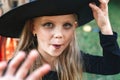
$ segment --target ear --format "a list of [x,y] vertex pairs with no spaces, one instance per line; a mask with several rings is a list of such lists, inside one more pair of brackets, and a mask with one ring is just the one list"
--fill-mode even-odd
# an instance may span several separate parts
[[32,31],[33,35],[37,34],[36,33],[35,29],[34,28],[33,26]]
[[75,24],[75,28],[79,27],[78,26],[78,22],[76,21],[73,23]]
[[31,31],[33,34],[33,35],[36,34],[34,22],[32,20]]

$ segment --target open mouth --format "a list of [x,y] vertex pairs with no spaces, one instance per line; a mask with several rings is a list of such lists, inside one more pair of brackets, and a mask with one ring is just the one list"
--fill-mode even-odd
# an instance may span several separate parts
[[62,45],[54,44],[53,43],[53,47],[56,49],[59,49],[61,46]]

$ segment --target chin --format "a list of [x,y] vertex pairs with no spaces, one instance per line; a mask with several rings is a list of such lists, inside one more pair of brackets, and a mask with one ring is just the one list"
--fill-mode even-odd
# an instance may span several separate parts
[[57,53],[59,52],[55,52],[48,54],[54,57],[57,57],[61,55],[63,53],[61,52]]

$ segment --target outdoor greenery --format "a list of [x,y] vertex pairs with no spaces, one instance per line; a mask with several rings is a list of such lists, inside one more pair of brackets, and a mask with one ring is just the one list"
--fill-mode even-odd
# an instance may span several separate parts
[[[101,56],[102,54],[102,50],[99,43],[99,33],[98,35],[99,30],[94,20],[92,21],[91,22],[86,25],[88,25],[92,26],[92,31],[90,32],[85,32],[83,29],[84,25],[81,27],[77,28],[77,32],[78,40],[80,47],[80,49],[86,52],[94,55],[98,55]],[[116,1],[112,2],[112,0],[109,4],[109,14],[111,23],[113,30],[117,32],[118,34],[118,42],[120,46],[120,12],[119,8],[120,10],[120,5],[117,4],[120,3],[120,2],[117,3]],[[85,73],[84,74],[84,80],[120,80],[120,74],[106,76],[93,74]]]

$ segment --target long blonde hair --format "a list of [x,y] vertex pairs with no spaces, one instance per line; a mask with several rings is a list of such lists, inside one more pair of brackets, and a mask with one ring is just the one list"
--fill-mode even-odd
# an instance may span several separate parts
[[[76,33],[74,37],[72,40],[65,50],[63,52],[58,58],[56,62],[58,62],[54,65],[55,67],[55,69],[57,73],[59,80],[81,80],[82,78],[82,60],[81,56],[80,51],[78,48],[76,36]],[[31,20],[28,20],[30,21],[27,21],[23,30],[20,40],[19,44],[16,50],[16,53],[21,50],[26,51],[26,53],[30,53],[28,52],[32,49],[37,49],[37,41],[32,33],[33,25],[34,27],[33,22],[35,21]],[[31,71],[35,70],[37,68],[42,65],[41,62],[41,58],[42,60],[41,56],[37,59],[36,60],[31,69]]]

